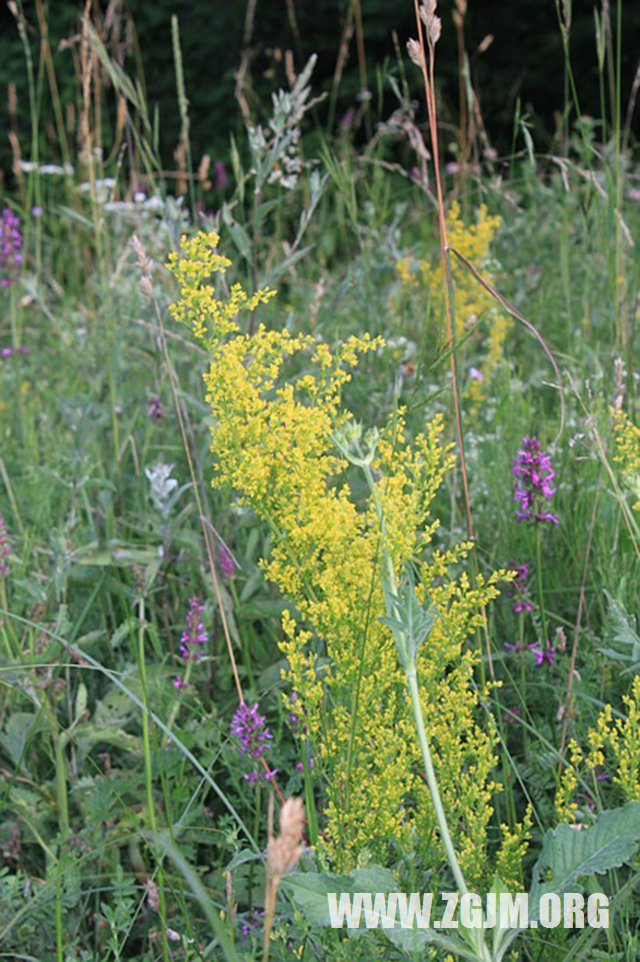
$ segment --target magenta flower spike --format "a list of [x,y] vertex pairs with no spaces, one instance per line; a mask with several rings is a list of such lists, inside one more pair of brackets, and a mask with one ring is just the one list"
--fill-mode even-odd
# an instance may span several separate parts
[[509,585],[508,591],[508,595],[513,601],[513,610],[516,614],[532,612],[532,605],[528,597],[528,589],[527,582],[530,572],[529,565],[525,563],[518,565],[514,562],[509,563],[510,569],[516,572],[516,577],[513,582]]
[[22,235],[20,229],[20,218],[13,213],[9,207],[5,207],[0,218],[0,287],[7,288],[16,280],[19,270],[23,262],[22,243]]
[[527,438],[523,438],[521,447],[513,458],[511,473],[515,479],[515,486],[514,500],[520,503],[516,513],[517,522],[530,521],[537,523],[548,521],[554,524],[560,524],[556,515],[544,510],[544,502],[550,500],[556,490],[553,484],[554,474],[550,455],[542,451],[541,442],[534,436]]
[[555,650],[550,640],[546,640],[541,648],[539,641],[528,645],[529,650],[535,655],[536,663],[536,667],[542,667],[546,660],[551,667],[554,664]]
[[0,515],[0,577],[6,577],[9,573],[9,567],[5,560],[8,556],[10,552],[9,539],[4,520]]
[[180,653],[183,658],[188,659],[192,658],[196,661],[200,656],[199,647],[208,642],[208,635],[201,621],[201,617],[204,607],[195,595],[190,601],[189,609],[186,620],[186,627],[182,634],[180,641]]

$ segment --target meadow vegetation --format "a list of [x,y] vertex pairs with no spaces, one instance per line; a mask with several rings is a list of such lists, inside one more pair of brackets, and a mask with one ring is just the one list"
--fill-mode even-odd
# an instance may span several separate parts
[[[363,95],[330,135],[321,129],[311,61],[287,59],[272,102],[255,113],[237,88],[247,137],[231,140],[228,170],[191,155],[178,20],[172,23],[180,133],[175,172],[163,171],[143,83],[87,4],[74,41],[78,102],[61,102],[42,18],[29,22],[20,4],[10,4],[29,82],[32,137],[28,145],[9,132],[14,167],[3,174],[0,227],[0,958],[50,960],[439,960],[550,962],[640,958],[640,631],[640,385],[637,361],[640,308],[640,171],[632,123],[638,89],[621,90],[616,12],[605,3],[595,19],[594,59],[603,92],[601,118],[583,117],[571,76],[571,4],[556,4],[565,60],[566,101],[552,153],[539,154],[524,117],[515,117],[512,153],[499,157],[491,146],[464,50],[465,0],[455,2],[454,25],[428,0],[416,15],[415,38],[378,77],[398,99],[392,116],[376,116],[374,100]],[[612,903],[608,929],[337,931],[328,926],[326,892],[451,892],[606,892]],[[458,126],[440,123],[437,81],[439,31],[456,29],[462,39]],[[422,102],[411,100],[405,75],[417,69],[424,83]]]

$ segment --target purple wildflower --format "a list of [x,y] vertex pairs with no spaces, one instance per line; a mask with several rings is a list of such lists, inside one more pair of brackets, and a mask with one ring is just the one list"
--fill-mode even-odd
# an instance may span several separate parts
[[520,505],[516,512],[517,522],[530,521],[539,522],[548,521],[559,525],[559,519],[552,513],[542,511],[540,501],[549,500],[555,492],[555,487],[552,483],[554,476],[550,455],[541,451],[541,442],[535,437],[522,439],[522,447],[518,450],[518,454],[512,458],[513,462],[511,473],[515,478],[515,493],[514,498]]
[[518,642],[512,644],[505,641],[504,648],[516,652],[522,650],[523,647],[527,647],[522,645]]
[[510,724],[515,722],[522,714],[522,708],[518,706],[515,706],[502,714],[502,720],[503,724]]
[[353,125],[355,119],[356,111],[351,105],[345,112],[341,118],[339,124],[341,131],[346,132],[350,130]]
[[240,752],[256,760],[261,759],[268,743],[273,737],[266,726],[264,716],[260,715],[258,702],[250,710],[246,704],[242,702],[233,717],[230,727],[232,734],[238,739]]
[[228,176],[225,164],[221,161],[216,161],[214,165],[214,180],[215,188],[220,191],[224,190],[228,183]]
[[[300,761],[296,763],[296,769],[300,771],[304,771],[304,762]],[[309,768],[315,768],[315,759],[313,756],[309,758]]]
[[181,692],[189,689],[191,686],[186,682],[182,679],[181,675],[177,675],[173,682],[173,687],[177,689],[177,690]]
[[151,420],[160,421],[165,417],[165,408],[160,397],[157,395],[153,395],[148,398],[146,404],[146,409],[147,415]]
[[31,216],[35,218],[40,218],[43,214],[43,210],[42,206],[38,205],[34,205],[31,209]]
[[248,937],[257,935],[261,929],[263,924],[264,914],[265,914],[263,910],[254,909],[244,917],[243,921],[240,924],[240,929],[241,933],[244,937]]
[[198,598],[194,596],[190,601],[189,609],[186,620],[186,628],[183,633],[180,640],[180,653],[184,659],[188,659],[192,657],[195,659],[199,658],[199,651],[192,652],[192,648],[208,643],[208,635],[200,619],[204,607],[200,602]]
[[534,654],[536,659],[536,667],[541,667],[545,661],[548,661],[549,665],[553,665],[555,652],[554,648],[550,640],[546,640],[542,649],[538,641],[527,646]]
[[5,207],[0,218],[0,287],[8,288],[16,278],[19,267],[23,264],[22,243],[22,235],[20,229],[20,219],[13,213],[9,207]]
[[10,549],[8,536],[4,520],[0,515],[0,577],[8,576],[9,572],[9,567],[3,559],[9,555]]
[[526,583],[530,573],[528,564],[524,563],[520,565],[514,563],[510,563],[509,568],[516,572],[516,577],[509,587],[508,592],[508,596],[514,600],[513,611],[518,614],[531,611],[532,607],[531,603],[528,599],[528,588]]
[[235,568],[233,558],[231,554],[224,544],[221,544],[218,550],[218,559],[220,570],[224,578],[228,580],[233,577]]
[[0,349],[0,357],[5,358],[11,357],[15,354],[25,355],[29,352],[26,348],[21,346],[21,347],[15,349],[10,347],[7,347]]

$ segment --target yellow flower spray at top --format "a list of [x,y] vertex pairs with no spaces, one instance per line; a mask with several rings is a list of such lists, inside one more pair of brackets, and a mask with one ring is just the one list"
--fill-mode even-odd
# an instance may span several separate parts
[[[217,300],[209,277],[229,264],[215,252],[218,235],[200,233],[169,258],[169,266],[180,285],[180,297],[171,308],[174,318],[189,325],[211,356],[205,379],[207,400],[214,419],[211,448],[215,461],[214,486],[231,485],[271,528],[275,539],[269,559],[262,562],[267,576],[295,605],[283,615],[282,653],[287,660],[287,681],[296,693],[316,761],[313,778],[322,778],[323,830],[317,844],[324,859],[342,871],[351,868],[365,853],[383,860],[392,845],[419,850],[426,869],[443,865],[428,790],[418,776],[419,756],[392,634],[379,620],[386,614],[380,567],[380,534],[372,499],[348,484],[349,465],[333,441],[335,431],[351,420],[341,403],[341,393],[361,355],[378,348],[380,340],[353,337],[334,348],[311,337],[258,327],[253,335],[242,333],[236,319],[241,309],[252,310],[273,295],[263,290],[250,297],[234,285],[230,301]],[[399,572],[412,559],[420,574],[418,591],[427,592],[440,617],[419,660],[422,700],[444,804],[465,874],[478,883],[487,869],[486,843],[495,765],[495,738],[481,727],[479,697],[471,675],[478,656],[465,649],[468,635],[482,620],[481,608],[496,595],[500,571],[471,588],[465,574],[454,580],[449,569],[466,558],[468,544],[441,553],[431,544],[438,522],[430,516],[430,504],[453,458],[441,442],[442,421],[436,417],[411,446],[406,440],[401,412],[383,428],[372,467],[377,478],[375,496],[383,510],[394,564]],[[502,851],[505,874],[517,875],[520,855],[512,837]]]
[[[503,345],[510,326],[510,318],[498,309],[490,293],[478,283],[468,270],[453,257],[452,268],[454,284],[453,304],[456,324],[456,337],[459,341],[468,329],[484,314],[488,314],[488,320],[483,324],[481,331],[489,330],[485,340],[486,352],[479,369],[480,377],[471,381],[466,391],[466,395],[474,408],[482,401],[491,378],[503,356]],[[446,218],[448,243],[464,256],[493,283],[489,262],[491,243],[501,223],[501,217],[489,215],[486,205],[480,205],[475,223],[467,226],[463,222],[459,203],[454,200]],[[404,287],[409,289],[418,287],[418,275],[429,291],[434,304],[440,303],[443,287],[442,267],[439,261],[435,267],[429,259],[420,259],[414,272],[410,257],[403,257],[396,264],[396,270]]]

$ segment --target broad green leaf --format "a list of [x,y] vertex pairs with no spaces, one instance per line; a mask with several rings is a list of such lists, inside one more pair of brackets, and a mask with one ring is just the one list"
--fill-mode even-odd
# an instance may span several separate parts
[[544,838],[540,855],[533,869],[533,880],[529,898],[529,915],[531,919],[537,918],[539,898],[546,893],[559,893],[580,888],[578,879],[594,874],[601,874],[629,862],[636,854],[640,837],[640,802],[632,802],[621,808],[602,812],[594,826],[580,830],[565,824],[547,832]]
[[4,732],[0,733],[0,744],[16,767],[20,764],[25,751],[28,739],[32,731],[37,716],[31,713],[19,712],[14,712],[8,719],[5,726]]
[[82,717],[87,708],[88,698],[87,686],[81,681],[78,686],[75,703],[74,712],[74,719],[78,722]]
[[[621,808],[603,812],[593,826],[580,830],[565,824],[547,832],[543,839],[542,850],[533,870],[528,902],[528,917],[530,922],[539,919],[539,900],[546,893],[580,892],[583,886],[579,880],[591,875],[604,873],[629,862],[636,854],[640,837],[640,802],[632,802]],[[509,947],[521,930],[514,929],[504,938],[496,955],[498,962],[503,959]]]
[[[327,927],[331,924],[327,897],[329,893],[388,893],[396,891],[397,886],[393,875],[388,869],[378,866],[372,866],[368,868],[354,870],[345,877],[328,872],[295,873],[283,878],[280,886],[289,892],[308,920],[314,924]],[[359,929],[344,929],[350,938],[358,938],[373,930],[381,933],[400,949],[413,956],[416,951],[423,953],[428,945],[437,945],[461,958],[474,961],[478,956],[456,935],[444,935],[432,929],[402,929],[397,922],[395,928],[366,929],[363,912]]]
[[142,746],[139,738],[115,726],[109,726],[97,728],[90,724],[78,724],[74,729],[62,734],[61,738],[64,744],[71,740],[82,745],[87,749],[90,745],[103,743],[115,746],[136,755],[140,755],[142,751]]
[[613,598],[609,592],[605,591],[608,603],[608,618],[607,631],[608,639],[612,640],[616,647],[602,646],[598,648],[599,652],[614,661],[627,663],[628,667],[627,672],[640,673],[640,637],[637,633],[635,617],[628,613],[624,606]]
[[222,212],[224,224],[228,229],[234,244],[242,257],[250,263],[252,259],[252,248],[250,239],[244,227],[232,217],[231,211],[228,205],[224,203]]

